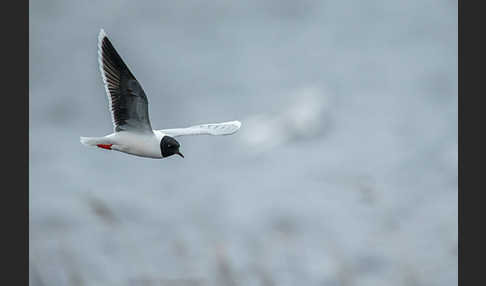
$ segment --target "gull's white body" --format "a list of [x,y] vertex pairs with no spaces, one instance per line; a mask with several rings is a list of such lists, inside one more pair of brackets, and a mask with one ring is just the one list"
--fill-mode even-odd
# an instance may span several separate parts
[[162,149],[162,139],[175,140],[171,137],[189,135],[229,135],[235,133],[242,124],[238,121],[234,121],[219,123],[198,125],[185,128],[181,128],[158,130],[152,130],[148,114],[148,100],[141,86],[118,54],[102,29],[98,38],[98,62],[108,100],[109,107],[115,132],[103,137],[80,137],[81,144],[95,146],[105,149],[118,151],[138,156],[150,158],[163,158]]
[[157,159],[162,157],[160,146],[160,142],[165,134],[160,132],[146,133],[139,133],[124,131],[117,132],[101,137],[95,138],[81,137],[81,143],[94,146],[101,145],[111,145],[110,149],[137,156]]

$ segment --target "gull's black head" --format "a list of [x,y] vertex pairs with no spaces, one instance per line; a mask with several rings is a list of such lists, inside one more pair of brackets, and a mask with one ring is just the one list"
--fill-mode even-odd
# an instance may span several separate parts
[[161,139],[160,146],[162,157],[168,157],[172,155],[177,154],[183,158],[184,158],[183,154],[179,151],[180,144],[175,139],[171,137],[166,135]]

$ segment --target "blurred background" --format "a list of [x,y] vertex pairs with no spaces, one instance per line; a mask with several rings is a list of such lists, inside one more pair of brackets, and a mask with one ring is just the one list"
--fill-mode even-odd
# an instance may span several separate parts
[[[332,286],[365,285],[457,285],[457,162],[457,59],[457,1],[436,0],[388,1],[296,1],[280,0],[222,1],[67,1],[30,1],[30,179],[30,285],[81,285],[327,285]],[[78,136],[102,136],[112,132],[111,117],[97,62],[97,35],[102,27],[148,94],[151,122],[155,129],[182,127],[203,123],[238,120],[244,124],[238,133],[225,137],[180,137],[185,159],[174,157],[162,160],[145,159],[80,145]]]

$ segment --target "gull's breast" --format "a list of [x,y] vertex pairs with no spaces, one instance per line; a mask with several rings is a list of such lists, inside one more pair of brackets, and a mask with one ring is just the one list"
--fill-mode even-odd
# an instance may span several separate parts
[[160,147],[160,140],[152,133],[137,133],[120,131],[122,132],[116,132],[118,152],[119,151],[126,153],[143,157],[154,158],[162,158]]

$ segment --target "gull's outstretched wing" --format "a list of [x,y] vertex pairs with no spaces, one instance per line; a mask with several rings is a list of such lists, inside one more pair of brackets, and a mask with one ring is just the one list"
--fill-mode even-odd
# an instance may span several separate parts
[[111,114],[115,132],[126,130],[145,132],[152,132],[148,111],[148,101],[142,87],[130,71],[119,55],[106,35],[102,28],[99,33],[98,44],[98,57],[99,65],[109,102],[109,109]]
[[162,130],[156,130],[172,137],[175,137],[187,135],[230,135],[236,132],[241,126],[241,122],[237,121],[229,121],[231,122],[226,122],[209,124],[205,124],[193,126],[185,128],[166,129]]

